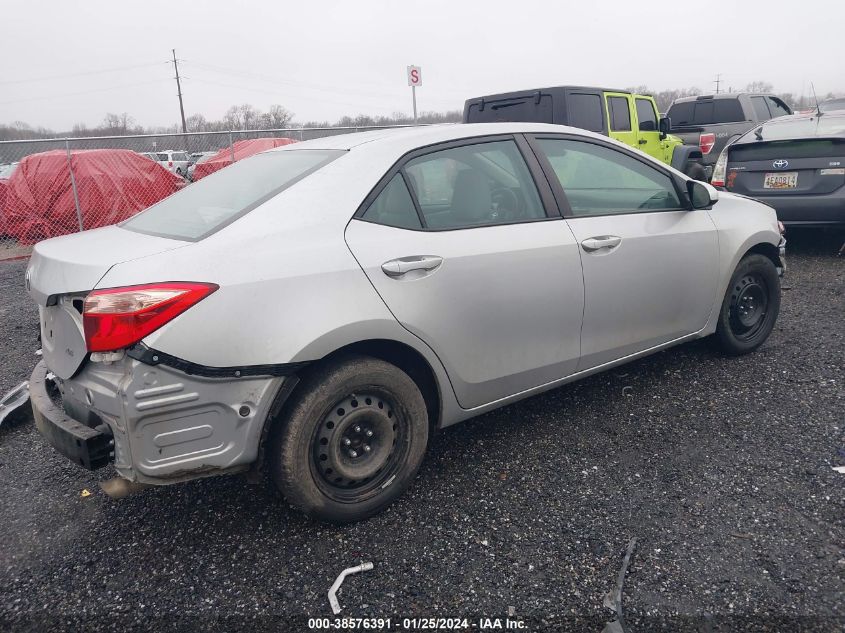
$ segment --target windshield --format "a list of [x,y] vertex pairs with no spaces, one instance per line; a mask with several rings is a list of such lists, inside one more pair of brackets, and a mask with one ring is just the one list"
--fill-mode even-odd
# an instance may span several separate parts
[[340,150],[290,150],[259,154],[237,162],[186,187],[123,223],[122,228],[153,235],[188,241],[200,240],[229,224],[298,181],[314,172],[345,152]]

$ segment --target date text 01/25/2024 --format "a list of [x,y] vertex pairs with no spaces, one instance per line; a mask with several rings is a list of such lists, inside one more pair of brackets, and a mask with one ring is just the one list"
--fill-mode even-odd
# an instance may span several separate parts
[[420,617],[395,619],[389,618],[369,618],[348,617],[344,618],[308,618],[308,628],[312,630],[414,630],[525,630],[527,624],[519,619],[495,617],[483,617],[472,620],[468,618],[448,618]]

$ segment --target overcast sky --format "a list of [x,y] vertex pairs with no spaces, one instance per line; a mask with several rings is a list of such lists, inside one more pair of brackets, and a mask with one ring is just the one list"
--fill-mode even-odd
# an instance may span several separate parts
[[231,104],[250,103],[262,110],[277,102],[295,113],[295,120],[335,120],[346,114],[386,114],[411,111],[411,94],[406,82],[406,65],[421,65],[424,85],[417,92],[419,110],[459,109],[467,97],[507,90],[566,84],[624,87],[646,85],[655,90],[694,86],[711,93],[716,73],[722,73],[723,88],[738,89],[755,80],[771,82],[779,92],[809,92],[812,81],[818,93],[845,90],[845,78],[840,61],[845,0],[828,0],[807,4],[782,0],[700,3],[647,0],[557,1],[365,0],[343,1],[153,0],[137,1],[0,0],[3,60],[0,75],[0,122],[22,121],[63,131],[78,122],[96,126],[107,112],[127,112],[142,126],[172,125],[180,119],[172,64],[166,63],[174,46],[180,61],[186,115],[201,113],[209,119],[220,118]]

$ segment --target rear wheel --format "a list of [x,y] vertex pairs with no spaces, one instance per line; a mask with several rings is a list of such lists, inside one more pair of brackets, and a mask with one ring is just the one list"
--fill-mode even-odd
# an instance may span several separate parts
[[323,367],[302,382],[297,389],[299,395],[284,418],[277,420],[270,436],[266,453],[269,473],[274,483],[290,504],[315,518],[340,523],[361,520],[379,512],[404,492],[414,477],[423,459],[428,437],[428,421],[425,403],[419,390],[411,378],[397,367],[378,359],[367,357],[354,357]]
[[730,355],[739,355],[748,353],[759,347],[769,336],[774,326],[779,312],[781,291],[777,270],[771,260],[761,254],[751,254],[741,260],[732,277],[724,298],[717,327],[716,338],[723,352]]

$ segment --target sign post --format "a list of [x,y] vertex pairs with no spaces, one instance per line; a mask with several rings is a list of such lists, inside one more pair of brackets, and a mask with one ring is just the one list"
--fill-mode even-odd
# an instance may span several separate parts
[[416,125],[417,121],[417,113],[416,94],[415,92],[417,87],[422,85],[421,67],[411,65],[407,67],[407,74],[408,84],[412,89],[413,112],[414,122]]

